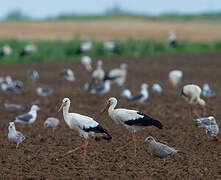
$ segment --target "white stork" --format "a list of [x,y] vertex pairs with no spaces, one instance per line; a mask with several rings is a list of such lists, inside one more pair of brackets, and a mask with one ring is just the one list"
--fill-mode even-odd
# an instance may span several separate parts
[[144,83],[141,85],[141,90],[139,94],[135,96],[134,96],[128,100],[132,101],[138,101],[142,103],[149,98],[148,88],[148,84]]
[[[198,104],[203,107],[206,105],[206,102],[202,99],[200,97],[202,91],[200,87],[197,85],[193,84],[189,84],[187,85],[186,85],[182,88],[181,95],[191,106],[190,107],[190,119],[192,116],[192,105]],[[198,118],[199,116],[199,115],[195,113]]]
[[100,125],[94,119],[90,117],[75,113],[69,113],[70,103],[71,105],[70,99],[68,98],[64,98],[60,107],[59,112],[63,107],[63,112],[64,120],[71,130],[72,129],[76,130],[79,134],[81,136],[84,138],[84,143],[83,145],[76,148],[67,152],[66,154],[70,154],[70,153],[74,152],[79,149],[84,148],[84,157],[83,162],[85,162],[86,158],[86,151],[88,143],[88,137],[91,136],[101,137],[106,140],[108,140],[112,139],[111,135],[110,135],[106,129],[105,129]]
[[119,69],[112,69],[109,73],[105,74],[104,81],[106,80],[110,80],[114,83],[115,83],[121,88],[125,87],[124,86],[125,80],[126,82],[127,70],[127,64],[123,63],[122,63]]
[[84,56],[81,58],[81,62],[89,72],[92,70],[91,61],[92,61],[90,57],[88,56]]
[[180,70],[173,70],[169,72],[168,77],[170,82],[175,89],[181,81],[181,80],[183,76],[183,72]]
[[[132,134],[132,141],[131,141],[127,144],[117,149],[116,152],[118,152],[122,149],[128,146],[129,144],[134,143],[134,156],[136,156],[136,145],[135,132],[145,127],[146,126],[154,126],[160,129],[164,128],[160,121],[154,119],[146,115],[141,112],[135,110],[123,109],[115,109],[115,108],[117,104],[117,99],[113,97],[112,97],[107,101],[107,105],[105,108],[102,112],[103,112],[107,109],[108,109],[108,113],[112,120],[113,119],[118,125],[119,123],[125,126]],[[108,108],[109,106],[109,110]]]

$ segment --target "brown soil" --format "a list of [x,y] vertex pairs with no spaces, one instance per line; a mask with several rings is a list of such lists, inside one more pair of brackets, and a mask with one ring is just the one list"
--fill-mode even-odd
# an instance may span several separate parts
[[[221,111],[220,112],[221,97],[220,91],[221,83],[218,78],[221,76],[220,66],[221,68],[221,53],[203,53],[205,54],[185,55],[175,55],[148,57],[139,59],[106,59],[104,62],[105,71],[115,67],[119,67],[120,62],[127,62],[129,66],[129,73],[126,85],[134,93],[139,91],[141,83],[146,82],[150,85],[158,81],[163,87],[165,92],[160,96],[155,94],[150,90],[150,98],[144,104],[136,103],[128,103],[119,97],[119,90],[113,85],[112,90],[109,94],[104,96],[96,95],[92,95],[82,90],[82,86],[88,79],[90,75],[84,69],[79,62],[61,62],[34,64],[1,65],[0,70],[2,76],[9,74],[15,79],[19,79],[23,80],[25,86],[23,92],[19,94],[8,94],[2,92],[0,97],[1,105],[6,102],[22,104],[29,107],[33,103],[39,101],[40,110],[37,121],[29,127],[16,124],[16,128],[24,134],[27,138],[16,150],[15,144],[8,142],[7,137],[8,129],[8,124],[16,116],[22,113],[14,114],[9,114],[0,108],[0,117],[1,121],[0,126],[0,178],[5,179],[101,179],[221,179],[221,141],[219,135],[217,142],[207,136],[203,130],[197,128],[188,114],[188,105],[179,95],[181,90],[176,90],[170,87],[168,83],[167,76],[169,71],[176,68],[180,69],[184,71],[184,77],[182,85],[189,83],[195,83],[201,85],[207,82],[217,93],[217,97],[213,99],[207,99],[207,109],[200,114],[203,116],[214,115],[220,125]],[[115,153],[116,148],[128,142],[131,138],[129,133],[124,127],[117,125],[108,117],[107,113],[102,115],[99,113],[105,102],[110,96],[114,96],[119,99],[119,103],[118,107],[136,109],[148,114],[155,118],[160,120],[164,125],[164,129],[160,130],[153,127],[149,127],[137,133],[137,157],[133,158],[133,145],[119,153]],[[112,134],[113,139],[110,141],[89,139],[86,164],[82,164],[82,150],[65,157],[65,153],[69,150],[82,144],[84,140],[77,134],[68,128],[63,119],[61,112],[57,112],[60,104],[64,97],[69,97],[72,101],[71,108],[71,112],[76,112],[93,117]],[[154,137],[159,141],[165,142],[169,145],[180,150],[185,153],[175,155],[164,160],[152,156],[148,150],[147,144],[143,144],[145,138],[150,135]],[[74,84],[69,84],[60,79],[58,74],[61,69],[66,67],[70,67],[74,69],[77,80]],[[54,134],[48,131],[43,128],[43,123],[46,118],[51,116],[58,117],[62,122]],[[38,97],[33,88],[38,86],[51,87],[56,87],[55,93],[51,96],[47,98]],[[26,71],[30,68],[36,68],[40,73],[40,80],[35,86],[26,80]],[[199,106],[195,109],[200,111]]]
[[170,21],[159,21],[128,19],[112,19],[108,20],[98,20],[82,21],[78,20],[72,21],[39,22],[0,22],[0,38],[7,39],[9,38],[33,40],[33,39],[40,40],[71,40],[77,35],[83,38],[90,38],[98,40],[106,40],[127,39],[129,38],[142,40],[144,39],[148,39],[160,41],[167,41],[169,32],[171,30],[175,30],[177,35],[178,40],[200,42],[198,41],[209,42],[216,41],[221,39],[221,26],[220,22],[216,21],[203,21],[199,22],[191,21],[190,22],[186,21],[180,22]]

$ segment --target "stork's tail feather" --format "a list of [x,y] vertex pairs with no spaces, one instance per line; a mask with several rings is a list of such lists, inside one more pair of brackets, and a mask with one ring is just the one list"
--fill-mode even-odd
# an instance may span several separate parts
[[152,120],[152,124],[158,128],[161,129],[163,129],[163,126],[161,122],[157,120],[153,119]]

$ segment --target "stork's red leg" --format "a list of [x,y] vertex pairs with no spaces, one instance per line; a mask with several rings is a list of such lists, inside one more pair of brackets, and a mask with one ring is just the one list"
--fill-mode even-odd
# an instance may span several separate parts
[[84,156],[83,163],[85,163],[86,157],[86,151],[88,143],[87,139],[84,139]]
[[135,132],[133,130],[132,135],[132,140],[134,144],[134,157],[136,157],[136,143]]
[[72,150],[70,150],[65,154],[67,155],[76,151],[79,149],[83,148],[85,146],[83,145],[80,146]]

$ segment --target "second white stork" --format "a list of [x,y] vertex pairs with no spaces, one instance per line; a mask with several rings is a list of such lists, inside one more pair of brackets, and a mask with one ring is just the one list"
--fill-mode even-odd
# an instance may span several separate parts
[[[133,143],[134,145],[134,156],[136,156],[136,142],[135,133],[146,126],[154,126],[160,129],[164,128],[160,121],[156,120],[141,112],[135,110],[123,109],[115,109],[115,108],[117,104],[117,100],[115,97],[111,97],[107,102],[107,106],[105,108],[102,112],[103,112],[107,109],[108,109],[108,113],[112,120],[114,120],[117,124],[121,124],[127,128],[132,134],[132,140],[127,144],[117,149],[116,152],[117,152],[126,147],[130,144]],[[109,106],[109,110],[108,108]]]
[[63,107],[63,112],[64,120],[71,130],[72,129],[76,130],[79,134],[81,136],[84,138],[84,143],[83,145],[76,148],[67,152],[66,154],[70,154],[70,153],[74,152],[79,149],[84,148],[84,157],[83,162],[85,162],[86,158],[86,151],[88,143],[88,137],[91,136],[101,137],[106,140],[111,140],[112,138],[111,136],[106,129],[105,129],[97,122],[92,118],[90,117],[75,113],[69,113],[69,110],[71,102],[69,98],[64,98],[60,107],[59,112]]

